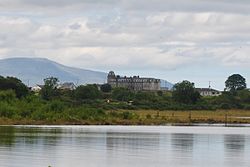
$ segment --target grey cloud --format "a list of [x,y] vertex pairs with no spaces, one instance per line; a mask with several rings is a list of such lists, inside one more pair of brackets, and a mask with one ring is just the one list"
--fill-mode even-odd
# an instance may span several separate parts
[[[91,0],[87,1],[77,0],[70,1],[66,0],[54,1],[36,1],[26,0],[8,1],[0,0],[0,8],[13,14],[3,16],[0,20],[0,54],[9,56],[34,54],[35,56],[46,57],[65,61],[64,64],[70,63],[78,66],[95,68],[99,67],[103,69],[111,68],[122,69],[174,69],[178,67],[184,67],[195,63],[199,64],[216,62],[223,66],[232,65],[236,66],[240,64],[246,66],[250,64],[250,59],[246,56],[249,50],[250,36],[250,26],[249,15],[244,14],[250,11],[246,11],[249,7],[250,1],[241,1],[241,4],[231,0],[214,1],[196,0],[157,0],[145,2],[141,0],[133,1],[122,0],[96,1]],[[28,17],[17,12],[11,13],[16,10],[21,12],[29,11],[30,13]],[[36,16],[36,11],[42,12],[42,15]],[[53,12],[58,14],[53,16]],[[236,51],[234,50],[241,47]]]
[[82,9],[89,10],[96,10],[104,8],[114,8],[116,7],[122,10],[132,12],[143,12],[141,11],[150,12],[164,12],[168,11],[183,12],[218,12],[237,13],[241,13],[250,14],[250,0],[146,0],[148,1],[142,0],[89,0],[17,0],[13,1],[5,0],[0,0],[0,9],[5,10],[16,10],[26,12],[24,11],[28,9],[35,12],[38,9],[42,11],[48,11],[55,12],[55,8],[57,12],[71,12],[76,10],[81,11]]
[[250,2],[245,0],[241,1],[237,1],[237,3],[234,3],[236,2],[232,0],[226,1],[228,0],[217,1],[219,0],[211,0],[213,1],[207,0],[184,0],[186,1],[180,0],[155,0],[149,1],[151,2],[146,4],[144,0],[139,0],[135,1],[132,3],[128,1],[124,0],[124,4],[125,8],[133,10],[145,10],[157,12],[158,11],[167,11],[188,12],[223,12],[236,13],[234,12],[241,13],[249,13],[250,6]]
[[76,30],[80,28],[81,28],[81,24],[77,23],[75,23],[69,26],[71,29]]
[[1,0],[0,3],[1,6],[7,6],[11,7],[22,6],[30,6],[41,7],[39,6],[46,7],[57,7],[59,8],[65,6],[69,6],[85,4],[99,4],[97,3],[104,4],[113,4],[117,1],[115,0],[17,0],[13,1],[5,0]]

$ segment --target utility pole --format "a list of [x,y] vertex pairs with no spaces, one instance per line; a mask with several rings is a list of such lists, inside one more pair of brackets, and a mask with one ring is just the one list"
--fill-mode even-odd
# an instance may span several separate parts
[[77,78],[75,86],[78,86],[79,82],[79,78],[78,80]]

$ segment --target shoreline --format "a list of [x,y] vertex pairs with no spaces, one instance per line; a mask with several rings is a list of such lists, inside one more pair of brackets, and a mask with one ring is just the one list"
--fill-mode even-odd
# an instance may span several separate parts
[[211,124],[202,123],[196,124],[183,124],[178,123],[174,124],[171,124],[153,125],[127,125],[115,124],[111,125],[99,124],[87,124],[89,125],[83,124],[0,124],[0,127],[8,126],[23,127],[21,126],[28,127],[243,127],[250,128],[250,124],[227,124],[227,125],[219,123]]
[[[106,114],[110,114],[114,113],[117,115],[114,117],[98,117],[98,119],[79,119],[73,118],[69,120],[63,119],[53,119],[45,118],[42,120],[36,120],[28,118],[10,118],[0,117],[0,125],[151,125],[157,125],[191,126],[195,126],[203,124],[206,125],[217,125],[232,126],[239,125],[250,124],[250,110],[218,110],[214,111],[204,110],[180,111],[175,111],[169,110],[165,111],[155,110],[117,110],[113,111],[105,111]],[[125,113],[127,117],[116,116],[122,113]]]

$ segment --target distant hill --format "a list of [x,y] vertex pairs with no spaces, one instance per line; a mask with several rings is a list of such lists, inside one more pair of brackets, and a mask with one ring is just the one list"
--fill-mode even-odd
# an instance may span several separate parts
[[7,59],[4,59],[0,60],[0,75],[5,76],[14,76],[20,79],[26,84],[30,86],[43,83],[43,79],[51,76],[56,77],[62,82],[74,82],[75,84],[96,83],[104,83],[106,80],[107,74],[103,72],[94,71],[76,68],[74,68],[62,65],[44,58],[11,58]]
[[[106,82],[107,78],[107,73],[97,71],[93,71],[84,69],[76,68],[65,66],[50,60],[43,58],[11,58],[5,59],[0,60],[0,75],[5,76],[13,76],[18,78],[22,80],[26,85],[33,86],[37,84],[43,84],[43,79],[51,76],[56,77],[62,82],[72,82],[77,85],[84,84],[99,83],[101,84]],[[161,87],[166,87],[169,89],[171,89],[173,85],[167,81],[161,80]]]

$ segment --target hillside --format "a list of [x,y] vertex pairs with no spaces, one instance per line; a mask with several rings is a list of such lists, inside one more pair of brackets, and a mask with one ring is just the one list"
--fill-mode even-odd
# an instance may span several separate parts
[[[53,61],[43,58],[11,58],[5,59],[0,60],[0,75],[5,76],[14,76],[22,80],[26,85],[33,86],[37,84],[43,84],[43,79],[51,76],[59,78],[60,82],[73,82],[77,85],[84,84],[99,83],[101,84],[106,82],[107,73],[97,71],[93,71],[84,69],[76,68],[65,66]],[[169,89],[171,89],[173,85],[167,81],[161,79],[161,87],[166,87]]]
[[24,83],[30,86],[43,83],[43,79],[52,76],[57,77],[62,82],[74,82],[75,84],[96,83],[105,83],[107,74],[103,72],[100,72],[82,69],[65,66],[47,59],[41,58],[11,58],[9,59],[4,59],[0,60],[0,75],[5,76],[14,76],[21,79]]

